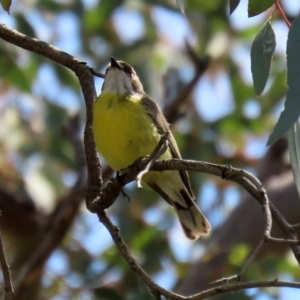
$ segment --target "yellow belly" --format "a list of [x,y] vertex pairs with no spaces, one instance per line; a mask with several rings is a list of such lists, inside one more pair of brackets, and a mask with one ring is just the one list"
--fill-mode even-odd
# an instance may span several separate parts
[[[160,139],[160,135],[157,130],[151,119],[144,108],[141,104],[141,98],[134,96],[125,96],[121,97],[116,94],[106,93],[102,93],[94,103],[94,109],[93,128],[96,146],[99,152],[110,166],[115,170],[119,170],[127,167],[140,157],[151,154]],[[166,159],[171,157],[171,153],[168,151],[161,157]],[[150,173],[148,179],[152,177]],[[161,176],[155,172],[158,177]]]

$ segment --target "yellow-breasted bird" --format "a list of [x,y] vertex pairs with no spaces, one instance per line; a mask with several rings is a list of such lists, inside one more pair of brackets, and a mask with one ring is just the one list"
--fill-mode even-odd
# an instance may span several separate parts
[[[105,77],[100,96],[95,100],[93,110],[94,115],[93,120],[93,128],[96,145],[99,152],[113,169],[117,171],[125,168],[132,164],[138,158],[151,154],[158,143],[162,135],[169,130],[169,125],[159,107],[149,97],[144,91],[141,83],[134,69],[128,64],[122,61],[116,61],[113,57],[106,69]],[[158,172],[152,171],[145,174],[142,180],[154,190],[172,206],[174,207],[185,234],[189,238],[193,240],[199,238],[199,236],[208,234],[211,228],[210,224],[195,203],[195,197],[192,191],[188,175],[186,171],[168,171]],[[168,150],[159,158],[163,159],[181,158],[181,156],[174,138],[170,133],[168,140]]]

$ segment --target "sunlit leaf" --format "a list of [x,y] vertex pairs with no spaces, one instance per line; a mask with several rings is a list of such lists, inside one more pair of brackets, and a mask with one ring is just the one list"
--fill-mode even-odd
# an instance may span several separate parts
[[262,93],[266,85],[270,70],[271,64],[272,59],[276,44],[275,35],[270,23],[271,22],[267,22],[260,30],[254,40],[252,45],[251,52],[251,69],[252,73],[255,92],[258,96]]
[[229,2],[230,14],[232,14],[235,10],[239,4],[240,2],[240,0],[230,0]]
[[185,15],[185,7],[184,0],[176,0],[179,8],[183,15],[184,13]]
[[0,2],[4,10],[9,13],[10,8],[12,1],[10,0],[0,0]]
[[293,23],[288,35],[287,48],[287,80],[289,88],[286,99],[284,111],[281,114],[272,134],[270,136],[268,140],[267,145],[271,145],[276,141],[295,123],[298,118],[300,114],[300,95],[299,91],[300,73],[300,33],[300,17],[298,16]]
[[248,17],[252,17],[257,15],[265,11],[269,8],[274,4],[274,0],[249,0],[248,5]]
[[288,133],[288,146],[291,164],[295,183],[299,194],[300,196],[300,124],[298,119],[289,130]]
[[232,249],[229,258],[230,263],[237,266],[241,265],[248,255],[250,250],[248,245],[244,244],[236,244]]

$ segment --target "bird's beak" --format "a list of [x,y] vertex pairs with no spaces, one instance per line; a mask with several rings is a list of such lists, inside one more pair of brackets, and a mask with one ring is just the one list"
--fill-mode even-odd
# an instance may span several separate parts
[[116,68],[120,70],[123,69],[121,67],[115,58],[111,57],[111,67]]

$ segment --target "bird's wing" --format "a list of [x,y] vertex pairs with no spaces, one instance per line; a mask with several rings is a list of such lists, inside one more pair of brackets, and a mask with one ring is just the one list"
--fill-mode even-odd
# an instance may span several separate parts
[[[169,147],[173,158],[176,158],[181,159],[181,156],[176,142],[170,130],[170,128],[169,124],[163,114],[161,110],[154,101],[150,99],[147,95],[146,95],[142,98],[141,103],[145,108],[148,113],[148,114],[152,119],[159,133],[162,135],[166,132],[170,132],[168,140],[169,144]],[[195,198],[195,197],[191,188],[190,182],[187,171],[179,171],[182,181],[188,192],[193,199]]]

